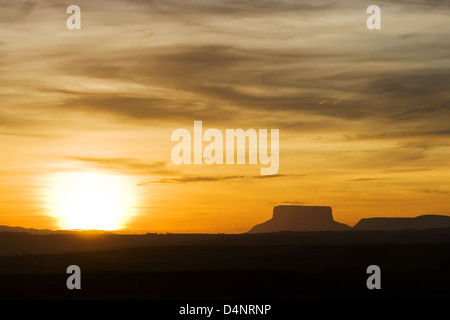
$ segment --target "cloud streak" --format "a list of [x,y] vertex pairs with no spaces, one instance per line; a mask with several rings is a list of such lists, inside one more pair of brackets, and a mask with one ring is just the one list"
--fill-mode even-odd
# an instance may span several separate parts
[[80,157],[66,157],[66,159],[78,161],[87,163],[97,168],[100,168],[114,170],[125,171],[129,173],[139,174],[143,174],[166,173],[170,171],[166,169],[166,162],[163,161],[146,163],[139,161],[135,159],[125,158],[102,158]]
[[252,176],[239,175],[233,176],[188,176],[177,178],[165,178],[146,180],[140,183],[139,182],[139,186],[147,186],[157,184],[176,184],[208,182],[220,182],[232,180],[254,180],[267,179],[288,178],[292,178],[299,179],[305,177],[305,175],[287,174],[280,174],[278,175],[272,175],[260,176],[262,175]]

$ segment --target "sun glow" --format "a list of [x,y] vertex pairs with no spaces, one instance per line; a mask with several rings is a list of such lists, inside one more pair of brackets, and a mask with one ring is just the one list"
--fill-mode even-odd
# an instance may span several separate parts
[[123,176],[96,173],[76,172],[71,172],[67,173],[60,173],[51,178],[51,185],[49,192],[48,203],[51,215],[58,218],[61,228],[66,229],[86,229],[109,230],[117,230],[123,228],[126,221],[133,214],[132,210],[134,201],[130,182]]

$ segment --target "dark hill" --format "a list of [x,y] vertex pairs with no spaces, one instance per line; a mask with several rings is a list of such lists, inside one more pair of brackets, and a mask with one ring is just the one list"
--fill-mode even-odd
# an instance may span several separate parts
[[0,225],[0,232],[9,232],[20,233],[39,234],[52,234],[56,232],[48,229],[36,229],[30,228],[16,227]]
[[273,212],[273,218],[261,224],[255,225],[248,233],[262,233],[286,231],[340,231],[351,230],[350,226],[334,221],[333,219],[331,207],[321,206],[306,206],[284,205],[274,207]]
[[353,228],[355,230],[380,230],[391,231],[395,230],[418,229],[424,229],[445,228],[450,227],[450,216],[438,215],[423,215],[413,218],[402,218],[398,217],[390,218],[381,217],[371,218],[365,218],[360,220]]
[[16,227],[0,225],[0,232],[17,233],[26,233],[34,235],[41,235],[64,234],[100,234],[109,233],[109,231],[99,230],[58,230],[42,229],[26,228],[20,227]]

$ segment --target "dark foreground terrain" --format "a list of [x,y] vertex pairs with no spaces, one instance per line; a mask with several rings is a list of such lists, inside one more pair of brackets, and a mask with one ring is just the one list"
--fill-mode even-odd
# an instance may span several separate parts
[[[0,258],[0,299],[172,299],[176,300],[235,299],[251,300],[256,299],[420,299],[450,299],[450,229],[382,232],[366,231],[320,232],[293,232],[266,234],[224,235],[148,235],[136,236],[106,235],[87,236],[73,235],[35,235],[8,233],[0,233],[0,238],[3,254]],[[78,265],[81,269],[81,290],[68,290],[66,286],[66,270],[69,265]],[[381,290],[369,290],[366,286],[367,277],[366,270],[369,265],[378,265],[381,269]]]

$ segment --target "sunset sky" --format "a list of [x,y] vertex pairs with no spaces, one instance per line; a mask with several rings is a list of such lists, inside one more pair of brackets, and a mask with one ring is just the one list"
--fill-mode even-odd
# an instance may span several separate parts
[[[450,19],[450,1],[401,0],[383,1],[223,0],[160,0],[42,1],[0,0],[0,225],[58,229],[63,227],[47,198],[58,179],[84,173],[116,177],[128,194],[130,213],[123,225],[124,232],[171,232],[240,233],[270,218],[275,204],[332,205],[335,220],[353,226],[360,218],[376,216],[416,216],[422,214],[450,214]],[[203,121],[204,128],[280,129],[280,169],[276,176],[260,176],[260,165],[173,165],[171,133],[179,127],[192,131],[195,120]],[[68,30],[66,8],[73,3],[81,7],[82,30]],[[367,30],[367,7],[373,4],[381,6],[382,30]]]

